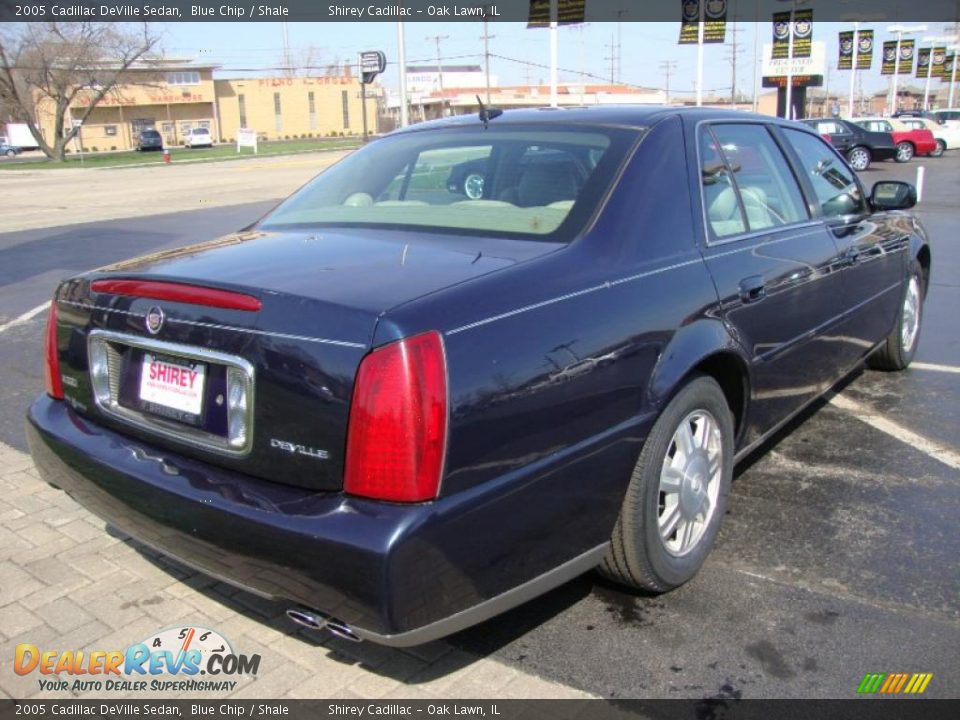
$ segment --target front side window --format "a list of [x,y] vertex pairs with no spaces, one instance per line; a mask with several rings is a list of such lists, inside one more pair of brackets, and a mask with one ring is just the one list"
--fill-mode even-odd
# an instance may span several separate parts
[[559,128],[554,125],[492,125],[485,131],[478,121],[476,126],[409,132],[383,138],[352,154],[322,174],[272,212],[262,223],[265,228],[288,226],[349,226],[438,229],[455,233],[476,233],[557,241],[569,241],[595,211],[637,136],[637,131],[602,128]]
[[825,217],[837,217],[865,212],[866,207],[862,192],[854,174],[828,145],[818,137],[805,132],[789,129],[783,129],[784,135],[795,150],[800,163],[812,186]]

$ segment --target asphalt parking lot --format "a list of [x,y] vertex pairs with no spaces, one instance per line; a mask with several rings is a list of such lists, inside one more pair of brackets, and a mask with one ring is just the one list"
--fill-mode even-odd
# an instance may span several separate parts
[[[516,610],[423,650],[418,657],[436,658],[427,677],[436,683],[447,673],[470,673],[471,664],[486,658],[525,674],[601,697],[851,697],[866,672],[930,672],[935,676],[926,693],[929,697],[960,697],[960,388],[960,252],[958,192],[960,185],[960,150],[939,159],[921,159],[905,165],[880,163],[862,175],[868,186],[881,179],[915,179],[918,164],[927,168],[923,200],[917,211],[933,240],[933,274],[916,363],[908,372],[895,375],[864,371],[849,378],[831,401],[819,404],[739,466],[718,546],[695,581],[672,593],[657,597],[629,594],[590,573]],[[274,203],[270,201],[0,234],[0,443],[25,452],[22,422],[27,405],[43,388],[40,352],[45,315],[28,313],[47,300],[59,278],[122,258],[210,238],[248,224]],[[212,583],[195,587],[217,606],[216,621],[227,622],[233,613],[274,620],[281,612]],[[401,681],[400,692],[417,692],[420,676],[384,669],[403,653],[377,650],[384,663],[376,674]],[[372,651],[322,637],[324,647],[346,658]],[[268,629],[298,638],[306,652],[321,652],[305,634],[264,621]],[[181,577],[173,567],[157,562],[174,584]]]

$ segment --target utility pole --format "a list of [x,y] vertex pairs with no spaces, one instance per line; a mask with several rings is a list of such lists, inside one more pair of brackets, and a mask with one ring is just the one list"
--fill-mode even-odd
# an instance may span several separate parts
[[675,70],[677,66],[677,62],[672,60],[666,60],[659,63],[659,68],[664,72],[665,78],[665,104],[670,104],[670,79],[671,75]]
[[621,18],[624,13],[624,10],[618,10],[617,13],[616,38],[616,48],[615,53],[616,61],[616,83],[622,83],[622,37]]
[[444,93],[443,76],[443,69],[442,65],[440,44],[442,40],[449,39],[449,35],[437,35],[435,36],[428,36],[426,40],[434,40],[436,44],[436,51],[439,89],[441,102],[441,117],[446,117],[446,102]]
[[484,33],[482,37],[484,44],[485,72],[486,96],[486,104],[489,106],[491,102],[490,79],[490,63],[489,40],[497,37],[488,33],[488,21],[484,19]]
[[283,51],[283,58],[284,70],[283,72],[286,77],[293,77],[294,73],[291,64],[289,42],[288,27],[286,22],[282,22],[281,24]]
[[731,63],[732,69],[731,92],[731,105],[735,107],[737,100],[736,92],[737,88],[737,70],[738,54],[742,52],[743,48],[738,45],[738,34],[743,30],[738,27],[736,22],[731,22],[731,28],[732,44],[728,59]]
[[406,77],[405,42],[404,25],[402,22],[397,22],[397,33],[398,55],[399,77],[400,127],[406,127],[409,123],[408,98],[407,94]]
[[616,82],[616,64],[617,60],[616,45],[616,41],[615,36],[612,35],[610,44],[603,46],[609,50],[610,54],[602,59],[610,61],[610,82],[613,86]]

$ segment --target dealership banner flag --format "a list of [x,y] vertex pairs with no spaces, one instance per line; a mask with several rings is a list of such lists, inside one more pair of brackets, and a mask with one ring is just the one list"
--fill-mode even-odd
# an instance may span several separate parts
[[946,46],[941,46],[932,48],[932,60],[933,66],[931,70],[931,77],[940,77],[943,75],[944,67],[946,60]]
[[853,68],[854,45],[854,31],[839,32],[839,56],[837,70],[849,70]]
[[681,26],[678,44],[698,44],[698,25],[700,18],[701,2],[703,5],[704,29],[704,43],[725,43],[725,34],[727,10],[727,0],[681,0]]
[[[557,0],[557,19],[558,25],[568,25],[584,23],[585,18],[585,0]],[[550,0],[530,0],[530,7],[527,28],[548,28],[550,24]]]
[[941,69],[941,73],[937,76],[941,79],[948,82],[952,80],[952,71],[953,67],[956,62],[956,53],[952,54],[946,55]]
[[[793,12],[793,47],[792,56],[796,58],[805,58],[811,55],[813,23],[813,10],[798,10]],[[773,14],[773,40],[772,59],[782,59],[790,56],[790,12],[779,12]]]
[[913,70],[915,50],[915,40],[902,40],[900,44],[900,55],[898,69],[901,75],[905,74],[908,75],[912,74]]
[[857,33],[857,47],[856,66],[857,70],[864,69],[870,70],[872,62],[874,43],[874,30],[862,30]]
[[916,78],[927,78],[931,57],[931,48],[919,48],[917,51],[917,57]]

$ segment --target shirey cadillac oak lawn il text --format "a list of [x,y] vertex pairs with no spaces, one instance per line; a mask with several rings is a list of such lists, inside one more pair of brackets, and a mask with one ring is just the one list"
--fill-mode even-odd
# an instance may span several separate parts
[[28,411],[29,444],[43,477],[126,534],[214,577],[289,604],[291,619],[347,637],[395,645],[423,643],[484,620],[598,566],[605,575],[634,588],[665,592],[691,579],[709,553],[724,515],[734,464],[863,361],[889,371],[907,367],[916,349],[932,257],[924,230],[907,210],[917,201],[914,187],[881,181],[868,193],[842,157],[809,127],[751,114],[657,107],[493,112],[419,125],[372,142],[323,173],[252,226],[218,240],[116,264],[62,282],[51,305],[45,359],[47,391]]

